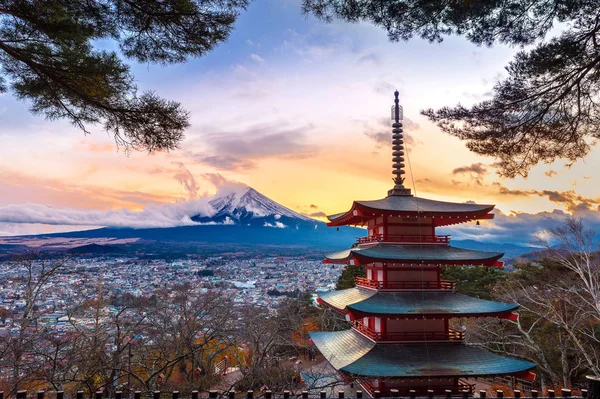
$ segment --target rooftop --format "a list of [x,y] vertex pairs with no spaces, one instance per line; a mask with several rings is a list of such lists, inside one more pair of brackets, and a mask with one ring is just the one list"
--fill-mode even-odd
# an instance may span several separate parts
[[378,243],[378,244],[366,246],[358,246],[345,250],[330,253],[325,255],[326,261],[330,263],[346,263],[351,260],[355,260],[354,264],[358,264],[369,263],[375,261],[388,261],[392,260],[401,263],[411,263],[424,261],[429,263],[459,265],[481,265],[494,266],[496,261],[504,255],[503,253],[472,250],[454,247],[448,245],[428,244],[398,244]]
[[456,203],[433,200],[406,195],[391,195],[382,199],[376,200],[358,201],[354,201],[350,210],[345,212],[328,216],[330,221],[329,225],[333,226],[351,224],[360,224],[375,215],[379,215],[383,212],[400,216],[413,217],[417,216],[428,217],[434,217],[434,226],[439,226],[465,222],[465,221],[477,219],[485,219],[494,217],[489,213],[494,207],[494,205],[483,205],[468,203]]
[[360,288],[351,288],[343,290],[322,293],[318,296],[328,304],[340,310],[348,309],[364,313],[382,315],[445,315],[457,317],[474,316],[480,316],[510,312],[518,308],[518,305],[479,299],[451,292],[381,292]]
[[332,365],[336,369],[356,376],[373,377],[445,377],[449,376],[468,377],[515,374],[523,373],[535,367],[534,363],[517,359],[512,359],[459,343],[387,344],[376,344],[354,330],[346,330],[334,332],[314,332],[309,335],[319,350]]

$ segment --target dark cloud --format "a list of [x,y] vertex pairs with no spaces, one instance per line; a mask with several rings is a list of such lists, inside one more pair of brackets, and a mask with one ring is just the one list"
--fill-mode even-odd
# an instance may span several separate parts
[[309,207],[313,209],[318,209],[318,206],[314,204],[310,204],[310,206]]
[[244,130],[236,132],[224,132],[205,134],[201,141],[208,147],[207,153],[187,153],[188,156],[198,162],[212,166],[220,170],[241,171],[254,168],[257,160],[268,158],[293,159],[312,157],[318,152],[316,147],[306,143],[307,133],[313,129],[312,125],[292,127],[283,123],[276,125],[256,125]]
[[404,118],[403,123],[403,127],[411,131],[418,130],[420,129],[420,125],[416,122],[415,122],[408,118]]
[[553,170],[549,170],[551,171],[544,172],[545,175],[549,177],[553,177],[552,176],[557,174],[559,173]]
[[378,65],[378,66],[382,64],[382,60],[381,55],[375,52],[371,52],[362,56],[358,59],[358,63],[372,62],[373,64]]
[[487,166],[481,163],[476,163],[469,166],[465,166],[457,168],[455,168],[452,172],[453,175],[460,174],[474,174],[478,176],[484,176],[488,174],[488,171]]
[[386,81],[381,80],[377,82],[376,83],[373,88],[374,90],[377,94],[394,96],[393,95],[393,94],[397,88],[392,84]]
[[365,135],[376,143],[376,148],[380,148],[384,146],[391,146],[392,135],[391,133],[383,132],[372,132],[368,131],[363,133],[365,134]]
[[491,184],[497,187],[499,195],[514,196],[536,196],[546,198],[550,201],[564,206],[569,212],[594,209],[597,208],[600,203],[600,199],[595,199],[583,197],[572,190],[562,192],[553,190],[513,190],[503,186],[500,183],[496,182]]
[[469,165],[456,168],[452,171],[452,175],[461,175],[465,174],[470,176],[474,180],[475,184],[479,186],[483,186],[483,178],[489,173],[486,165],[479,163],[475,163],[468,166]]
[[493,183],[494,186],[495,184],[498,188],[498,192],[500,195],[515,196],[527,196],[531,194],[531,192],[530,191],[518,190],[513,190],[501,185],[498,183]]
[[210,155],[195,153],[188,153],[187,155],[192,159],[196,161],[213,167],[220,170],[229,171],[237,171],[250,170],[255,168],[256,164],[249,160],[245,160],[234,156],[226,155]]
[[320,211],[321,212],[317,212],[308,214],[308,216],[313,217],[327,217],[327,216],[324,212]]

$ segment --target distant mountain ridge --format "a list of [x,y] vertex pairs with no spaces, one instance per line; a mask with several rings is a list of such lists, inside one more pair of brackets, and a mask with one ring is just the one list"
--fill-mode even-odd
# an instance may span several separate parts
[[[329,228],[325,223],[301,214],[279,204],[250,187],[245,187],[240,189],[229,191],[209,201],[212,210],[205,215],[197,214],[188,216],[196,225],[161,228],[103,228],[91,230],[51,234],[31,237],[36,240],[47,238],[64,238],[66,243],[72,238],[89,239],[86,244],[74,250],[75,253],[106,253],[118,251],[122,246],[100,246],[95,243],[110,244],[112,240],[137,239],[141,246],[147,245],[150,251],[153,242],[163,243],[162,247],[167,249],[184,244],[187,248],[212,246],[227,249],[255,246],[310,248],[319,253],[347,249],[355,242],[357,237],[366,236],[366,229],[351,227]],[[453,239],[450,245],[469,249],[505,253],[504,260],[509,260],[540,249],[539,248],[510,244],[480,242],[475,240],[461,240]],[[17,245],[4,245],[4,249],[0,245],[0,253],[14,253]],[[14,244],[22,244],[20,249],[27,248],[22,239]],[[50,249],[58,244],[54,244],[42,247]]]
[[528,254],[535,252],[539,252],[543,248],[537,247],[520,245],[511,243],[505,243],[485,242],[468,239],[464,240],[456,239],[451,239],[450,245],[462,248],[485,251],[496,252],[503,252],[504,254],[502,260],[507,261]]

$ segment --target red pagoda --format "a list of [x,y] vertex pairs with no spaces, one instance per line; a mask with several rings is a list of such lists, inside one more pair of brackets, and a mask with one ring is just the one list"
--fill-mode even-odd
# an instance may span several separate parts
[[328,361],[348,381],[356,381],[368,392],[380,391],[382,396],[389,395],[391,388],[407,395],[411,389],[422,396],[432,389],[439,396],[450,390],[455,394],[473,388],[463,380],[476,377],[507,375],[530,379],[533,375],[530,371],[536,364],[495,354],[464,344],[464,331],[451,329],[448,322],[452,318],[475,317],[492,317],[514,319],[517,305],[479,299],[455,293],[454,282],[439,279],[441,266],[476,266],[502,267],[501,253],[470,250],[449,246],[449,235],[436,235],[436,227],[493,218],[493,205],[442,202],[413,196],[410,189],[404,187],[404,152],[401,108],[395,91],[395,104],[392,108],[394,187],[383,200],[355,201],[347,212],[330,216],[328,226],[358,225],[367,227],[368,235],[360,238],[350,249],[328,254],[323,262],[366,266],[366,278],[357,278],[355,288],[320,294],[318,302],[344,315],[351,324],[351,330],[311,333],[311,339]]

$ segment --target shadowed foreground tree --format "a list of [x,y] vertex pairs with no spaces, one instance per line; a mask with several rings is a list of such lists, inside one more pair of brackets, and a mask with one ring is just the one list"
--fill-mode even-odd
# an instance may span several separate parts
[[593,231],[586,230],[580,220],[568,218],[564,224],[550,232],[548,241],[543,242],[546,249],[542,254],[543,258],[537,264],[516,264],[514,272],[506,275],[506,279],[500,281],[492,292],[493,298],[507,302],[520,304],[520,318],[514,322],[492,319],[477,324],[470,336],[475,342],[500,352],[509,353],[532,360],[538,364],[542,384],[558,386],[570,386],[583,378],[586,373],[596,375],[600,372],[600,261]]
[[[80,0],[59,1],[51,0],[0,0],[0,93],[11,89],[17,98],[31,102],[31,111],[35,114],[43,114],[49,119],[65,119],[87,132],[87,124],[103,124],[104,128],[115,137],[116,143],[128,150],[168,150],[176,148],[188,124],[188,113],[180,107],[179,103],[163,99],[151,92],[138,93],[133,77],[123,59],[141,62],[166,64],[182,62],[190,57],[203,55],[228,37],[240,9],[244,9],[249,0],[98,0],[94,1]],[[121,52],[101,50],[95,47],[100,42],[105,48],[108,41]]]
[[[460,105],[434,110],[430,109],[421,111],[446,132],[466,141],[468,148],[476,153],[499,158],[499,172],[506,176],[526,175],[531,167],[540,162],[551,162],[560,157],[571,162],[583,157],[589,152],[592,140],[600,137],[599,121],[600,105],[598,96],[600,88],[600,3],[596,0],[480,0],[466,1],[414,0],[303,0],[303,11],[329,21],[336,18],[351,22],[366,21],[386,29],[392,41],[407,40],[414,36],[419,36],[432,42],[439,42],[447,35],[462,35],[475,44],[489,46],[498,43],[520,46],[536,44],[532,49],[519,52],[507,67],[508,77],[494,86],[492,98],[469,107]],[[548,40],[543,40],[552,27],[559,22],[564,29],[559,36]]]

